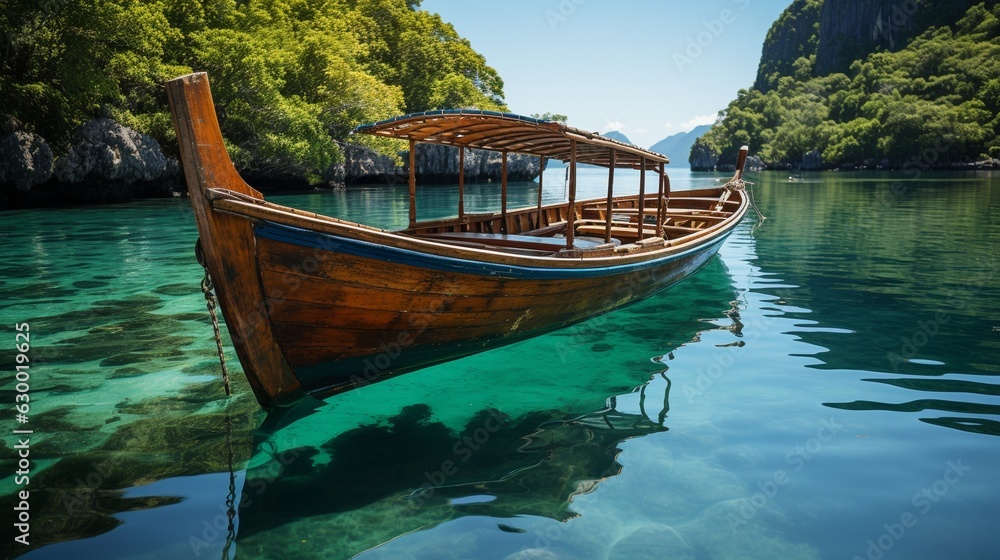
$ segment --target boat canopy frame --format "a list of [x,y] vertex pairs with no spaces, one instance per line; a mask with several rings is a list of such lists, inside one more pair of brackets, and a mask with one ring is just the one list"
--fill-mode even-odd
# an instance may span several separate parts
[[[576,194],[577,165],[583,163],[609,168],[608,195],[609,206],[614,194],[614,169],[625,168],[640,170],[639,217],[639,240],[643,238],[645,203],[645,171],[652,170],[660,175],[656,211],[656,234],[660,237],[670,188],[664,167],[670,162],[667,156],[558,122],[502,112],[471,109],[449,109],[408,114],[377,122],[358,126],[353,132],[409,141],[409,228],[416,227],[416,172],[415,149],[417,142],[459,147],[459,218],[464,217],[464,162],[466,148],[487,150],[501,153],[501,223],[506,227],[507,203],[507,169],[508,153],[522,153],[540,158],[539,189],[537,204],[539,214],[542,207],[542,180],[546,159],[557,159],[569,164],[566,241],[567,250],[573,248]],[[610,241],[612,221],[609,211],[606,223],[605,241]]]

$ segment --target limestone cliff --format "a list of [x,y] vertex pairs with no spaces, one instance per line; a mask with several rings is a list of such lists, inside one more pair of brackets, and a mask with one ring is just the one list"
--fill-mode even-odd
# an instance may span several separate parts
[[691,150],[692,169],[713,168],[720,169],[735,162],[737,145],[748,144],[773,169],[905,169],[916,164],[922,168],[989,168],[1000,154],[1000,67],[996,65],[1000,33],[1000,0],[795,0],[770,28],[754,88],[740,90],[714,125]]
[[847,71],[852,62],[880,49],[894,50],[905,45],[915,34],[917,11],[921,8],[915,0],[825,0],[820,18],[820,32],[815,69],[817,75]]
[[46,182],[52,176],[54,160],[52,150],[41,137],[33,133],[21,131],[15,131],[0,138],[0,184],[8,183],[13,185],[17,191],[29,191],[33,186]]
[[822,76],[837,72],[846,72],[853,62],[879,50],[895,51],[904,47],[909,41],[929,27],[952,23],[972,6],[982,0],[795,0],[772,26],[765,41],[754,87],[764,93],[777,85],[777,79],[782,76],[795,76],[795,61],[815,56],[812,72],[813,76]]
[[92,119],[81,127],[68,151],[56,157],[47,141],[37,134],[19,129],[23,126],[10,117],[2,117],[0,123],[0,152],[0,208],[119,202],[139,198],[170,196],[179,187],[180,168],[176,159],[166,157],[156,140],[107,118]]
[[[457,148],[439,145],[418,144],[416,158],[418,178],[425,183],[456,183],[458,178],[459,156]],[[468,149],[465,156],[465,176],[467,181],[482,182],[497,182],[501,181],[502,157],[500,152]],[[530,181],[538,175],[540,160],[536,157],[511,152],[508,156],[508,181]]]

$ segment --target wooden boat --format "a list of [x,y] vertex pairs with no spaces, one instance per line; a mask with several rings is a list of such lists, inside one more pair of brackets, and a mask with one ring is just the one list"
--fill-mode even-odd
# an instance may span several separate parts
[[[747,211],[748,201],[741,180],[745,146],[733,181],[719,188],[673,193],[665,169],[667,157],[558,123],[503,113],[467,110],[435,111],[405,116],[358,128],[357,132],[409,140],[409,228],[388,231],[271,203],[239,177],[224,147],[206,74],[182,76],[167,83],[185,174],[205,258],[233,344],[258,401],[267,407],[308,394],[325,396],[564,327],[649,296],[689,276],[710,260]],[[415,148],[417,141],[458,146],[463,163],[466,148],[494,149],[502,154],[501,211],[482,215],[463,212],[463,184],[460,178],[458,216],[430,221],[417,221]],[[506,166],[509,151],[559,159],[569,163],[568,202],[541,205],[508,210]],[[609,168],[608,196],[600,199],[576,201],[576,168],[582,162]],[[639,195],[614,196],[615,168],[641,169]],[[656,186],[646,187],[648,171],[659,177]]]

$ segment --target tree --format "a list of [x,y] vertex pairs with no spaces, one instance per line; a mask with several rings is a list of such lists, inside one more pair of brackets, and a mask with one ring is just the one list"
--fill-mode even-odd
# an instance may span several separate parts
[[[439,15],[416,11],[400,0],[358,0],[356,6],[348,18],[356,32],[369,47],[361,59],[369,72],[388,84],[401,87],[404,93],[406,112],[417,112],[431,109],[447,95],[452,106],[478,106],[489,105],[503,109],[503,83],[496,71],[487,65],[485,59],[472,49],[468,41],[461,38],[452,26],[442,21]],[[475,87],[470,88],[454,76],[461,76]]]
[[542,114],[535,113],[530,115],[531,117],[539,120],[550,121],[558,122],[562,124],[567,124],[568,118],[566,115],[550,113],[551,112],[547,112]]
[[0,30],[8,46],[1,61],[0,96],[5,106],[1,109],[33,128],[41,135],[54,142],[67,141],[75,129],[87,119],[105,113],[128,121],[163,98],[160,88],[163,80],[185,68],[165,61],[165,45],[179,34],[166,20],[161,2],[78,0],[42,3],[40,10],[34,1],[13,0],[0,18]]

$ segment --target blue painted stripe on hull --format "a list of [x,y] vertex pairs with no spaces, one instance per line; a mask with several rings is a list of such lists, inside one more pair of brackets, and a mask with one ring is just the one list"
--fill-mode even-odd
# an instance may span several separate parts
[[731,232],[726,232],[710,245],[700,246],[661,258],[627,265],[581,268],[554,268],[515,266],[482,261],[459,259],[377,244],[265,221],[255,225],[255,233],[260,237],[299,246],[343,253],[355,256],[440,271],[475,275],[537,280],[593,278],[634,273],[656,268],[699,252],[715,253]]

